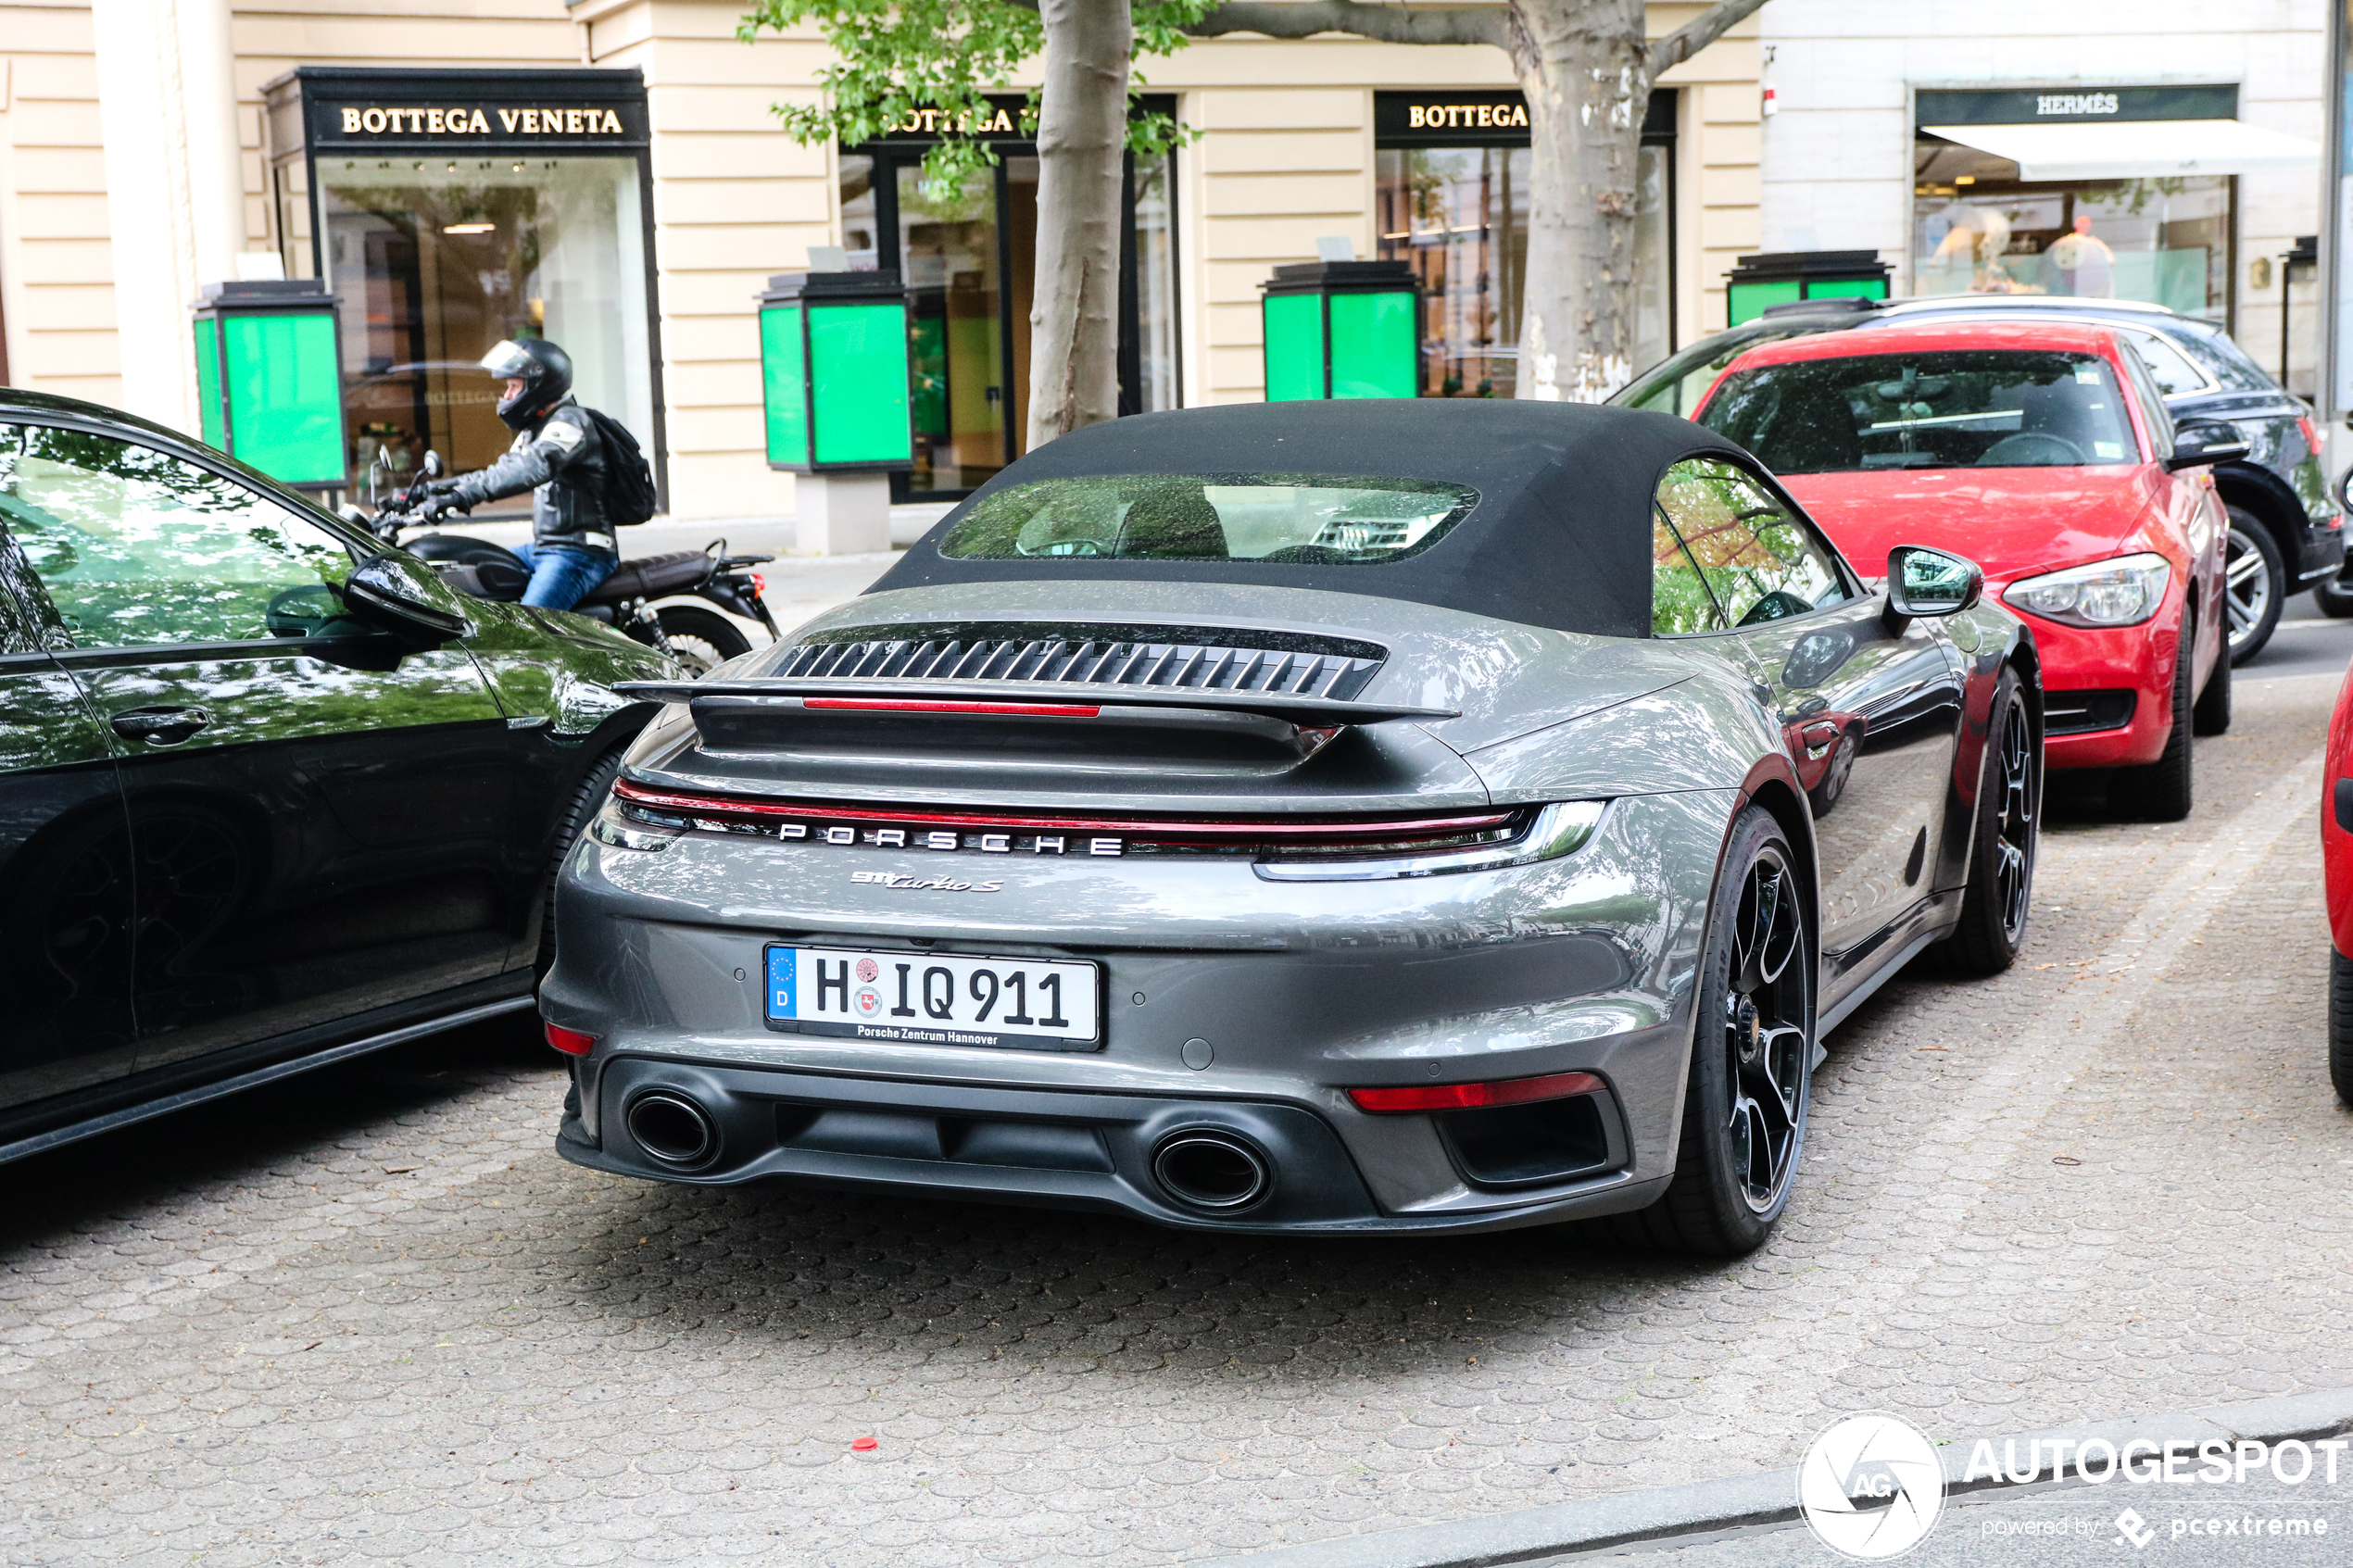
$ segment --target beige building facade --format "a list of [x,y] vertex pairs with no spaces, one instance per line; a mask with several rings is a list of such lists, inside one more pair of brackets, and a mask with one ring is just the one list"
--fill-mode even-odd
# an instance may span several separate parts
[[[828,50],[815,35],[736,40],[743,0],[287,0],[262,8],[210,0],[0,0],[0,331],[8,383],[115,405],[195,430],[187,305],[208,281],[326,272],[342,296],[347,433],[359,462],[376,445],[484,440],[459,366],[480,351],[458,326],[435,327],[456,279],[548,336],[625,361],[584,373],[584,389],[651,431],[677,519],[777,517],[795,511],[794,480],[766,464],[755,298],[770,275],[808,266],[812,247],[842,246],[853,267],[887,254],[945,299],[930,352],[994,354],[992,328],[956,301],[990,258],[952,233],[988,236],[1002,275],[988,279],[1005,348],[984,392],[942,386],[937,455],[958,457],[959,422],[986,418],[1013,433],[1026,342],[1019,157],[1010,159],[993,217],[926,209],[905,169],[920,148],[800,147],[775,130],[772,104],[814,101]],[[1201,42],[1142,68],[1151,91],[1197,136],[1137,182],[1135,397],[1141,408],[1248,401],[1263,395],[1258,287],[1278,264],[1316,258],[1319,241],[1345,240],[1356,257],[1410,257],[1432,290],[1426,328],[1429,395],[1509,391],[1515,182],[1509,60],[1492,48],[1395,46],[1333,35],[1293,43],[1244,35]],[[1759,50],[1752,20],[1667,76],[1646,138],[1645,332],[1658,351],[1724,325],[1723,273],[1760,244]],[[501,92],[498,70],[619,73],[610,147],[597,144],[605,98]],[[522,220],[537,224],[529,257],[474,267],[466,246]],[[942,462],[912,498],[951,496],[1013,454],[989,457]],[[372,145],[360,118],[376,100],[433,105]],[[543,157],[510,102],[571,118]],[[1653,4],[1653,33],[1680,26],[1700,6]],[[432,220],[383,219],[394,192]],[[434,83],[431,94],[400,97],[404,71]]]

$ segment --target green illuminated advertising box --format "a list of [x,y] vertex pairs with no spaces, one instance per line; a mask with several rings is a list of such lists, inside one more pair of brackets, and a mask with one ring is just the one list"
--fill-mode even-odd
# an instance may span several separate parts
[[336,322],[336,297],[315,280],[235,282],[205,285],[195,308],[194,327],[202,441],[290,486],[321,489],[346,485],[346,448]]
[[907,294],[894,270],[778,273],[758,298],[768,464],[772,469],[808,474],[837,470],[888,470],[912,468],[913,440],[910,390]]
[[1728,326],[1737,326],[1761,316],[1770,307],[1815,299],[1843,298],[1875,301],[1889,298],[1892,268],[1874,250],[1761,253],[1740,257],[1727,279]]
[[1270,401],[1335,398],[1406,398],[1419,395],[1419,290],[1410,264],[1404,260],[1323,261],[1278,266],[1262,287],[1265,398]]

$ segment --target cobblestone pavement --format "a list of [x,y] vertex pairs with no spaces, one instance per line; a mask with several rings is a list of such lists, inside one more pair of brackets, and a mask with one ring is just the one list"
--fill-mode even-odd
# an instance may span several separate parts
[[2319,746],[2334,680],[2309,676],[2242,685],[2238,728],[2199,748],[2200,810],[2182,826],[2113,825],[2085,805],[2059,809],[2047,837],[2031,951],[1994,982],[1902,978],[1831,1038],[1794,1209],[1771,1247],[1735,1265],[1662,1261],[1544,1232],[1450,1241],[1269,1242],[1176,1235],[1110,1219],[819,1195],[692,1191],[602,1177],[562,1163],[549,1148],[562,1079],[522,1028],[480,1029],[0,1171],[0,1562],[567,1562],[742,1560],[819,1565],[1159,1562],[1790,1463],[1836,1413],[1876,1406],[1958,1437],[2353,1382],[2344,1290],[2353,1228],[2353,1120],[2334,1106],[2322,1064],[2325,947],[2313,826]]

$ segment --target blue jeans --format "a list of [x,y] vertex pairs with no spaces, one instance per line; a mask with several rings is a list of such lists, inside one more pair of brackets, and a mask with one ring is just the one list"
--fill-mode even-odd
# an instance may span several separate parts
[[521,602],[525,606],[569,610],[611,574],[620,562],[615,553],[563,545],[517,546],[514,552],[533,572]]

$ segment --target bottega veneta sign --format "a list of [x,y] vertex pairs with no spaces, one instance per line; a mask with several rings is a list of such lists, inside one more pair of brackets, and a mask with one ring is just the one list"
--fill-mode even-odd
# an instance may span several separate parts
[[1416,103],[1406,105],[1408,129],[1453,130],[1474,129],[1528,129],[1529,124],[1524,101],[1520,103]]
[[340,130],[346,135],[491,137],[563,137],[621,136],[626,133],[620,116],[610,107],[484,107],[343,105],[339,109]]

